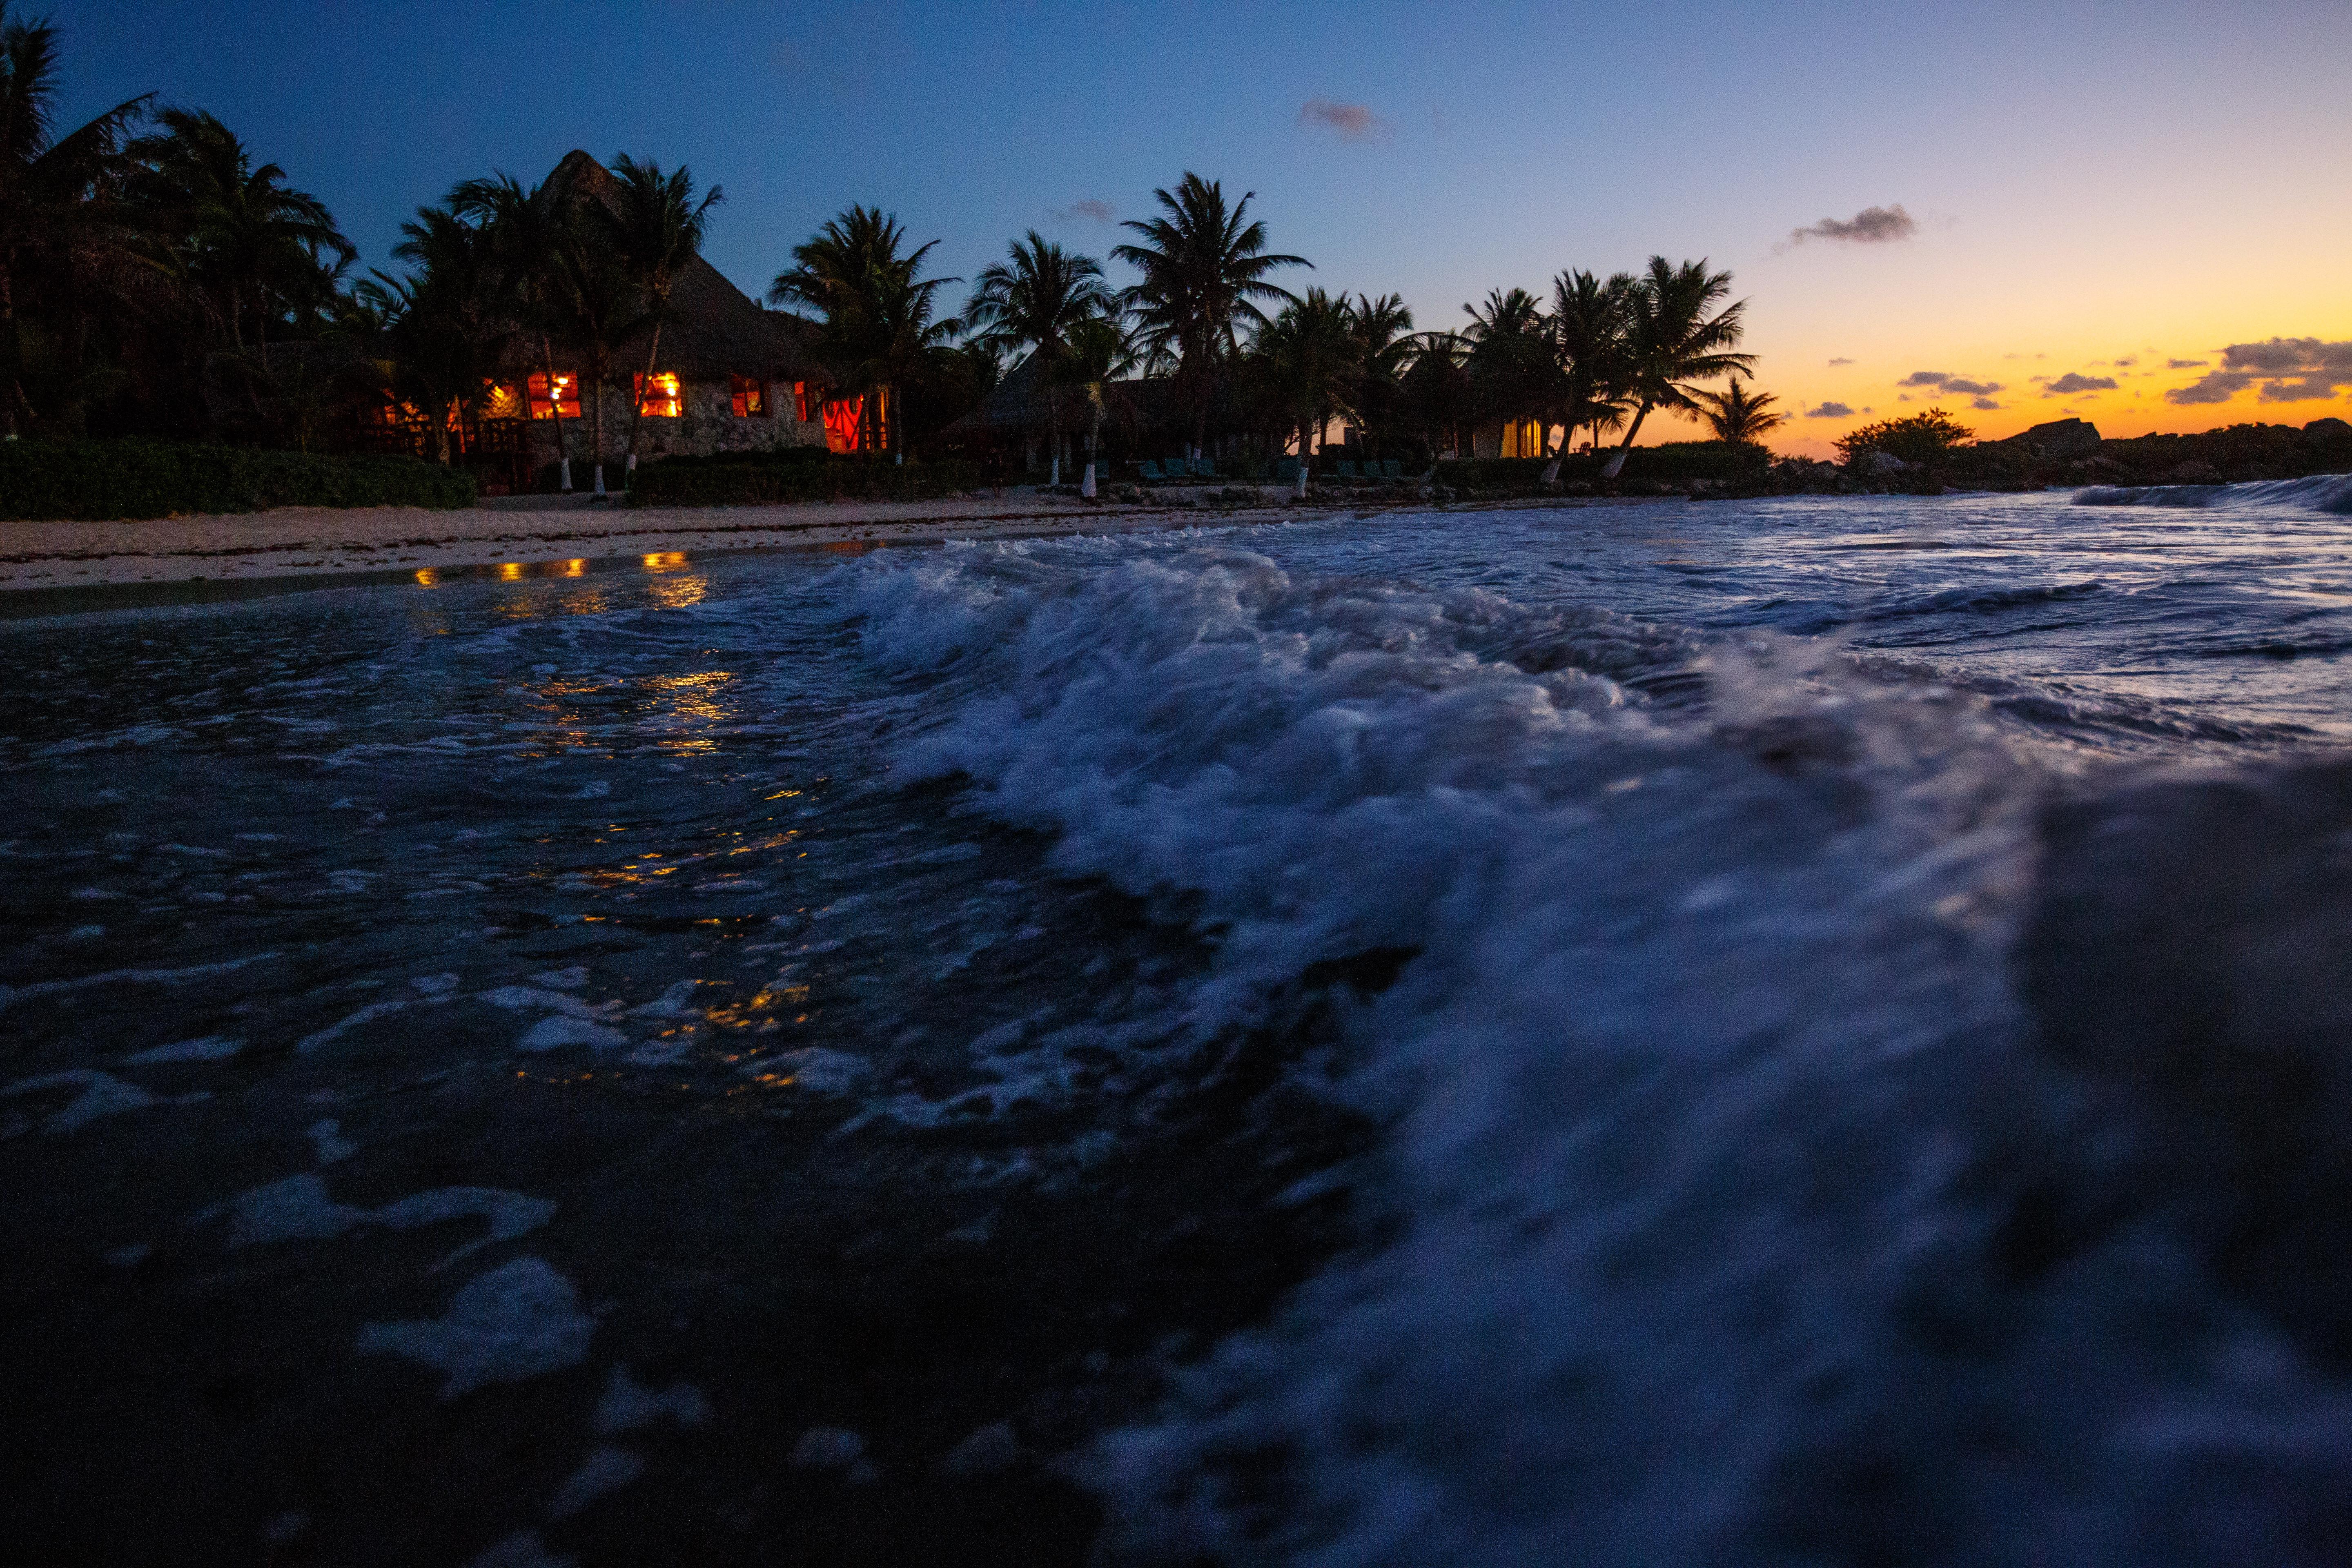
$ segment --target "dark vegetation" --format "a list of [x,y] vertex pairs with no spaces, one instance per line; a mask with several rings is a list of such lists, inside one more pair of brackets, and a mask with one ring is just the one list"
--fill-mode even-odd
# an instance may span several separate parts
[[2301,426],[2248,424],[2193,434],[2159,434],[2123,439],[2103,439],[2086,422],[2060,420],[1999,441],[1976,441],[1971,431],[1937,409],[1860,428],[1837,443],[1845,467],[1791,463],[1775,468],[1780,482],[1802,489],[1871,489],[1931,495],[1948,489],[2012,491],[2053,487],[2222,484],[2294,479],[2317,474],[2352,472],[2352,425],[2329,417]]
[[837,500],[919,500],[967,492],[982,482],[978,465],[955,458],[912,460],[902,465],[803,447],[768,453],[730,453],[709,458],[674,457],[639,467],[629,484],[629,501],[637,507],[738,505]]
[[210,444],[128,439],[110,442],[26,441],[0,444],[0,519],[136,520],[187,513],[245,512],[282,506],[467,508],[475,503],[476,487],[473,475],[413,458],[397,456],[334,457]]

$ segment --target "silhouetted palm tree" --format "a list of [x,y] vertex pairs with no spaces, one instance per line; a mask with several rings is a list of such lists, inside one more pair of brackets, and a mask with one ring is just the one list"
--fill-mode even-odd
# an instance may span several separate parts
[[353,290],[377,312],[392,358],[394,395],[425,412],[434,437],[436,458],[446,465],[451,460],[451,425],[478,414],[513,326],[491,236],[446,206],[420,208],[416,219],[404,223],[393,256],[411,266],[410,275],[396,279],[380,273]]
[[9,19],[6,0],[0,0],[0,438],[16,439],[20,416],[31,414],[22,382],[22,344],[17,316],[16,282],[19,268],[37,253],[51,266],[71,269],[78,264],[77,247],[120,222],[111,204],[101,199],[119,171],[123,135],[142,116],[152,94],[128,100],[61,136],[54,134],[58,56],[56,30],[46,22]]
[[1619,272],[1604,281],[1587,270],[1563,271],[1555,279],[1548,325],[1560,373],[1558,383],[1565,434],[1541,479],[1546,486],[1558,482],[1561,464],[1580,426],[1593,425],[1595,429],[1619,416],[1613,395],[1626,374],[1626,350],[1636,278]]
[[158,131],[131,143],[128,153],[142,166],[135,185],[165,236],[162,259],[178,277],[210,300],[226,326],[230,344],[240,356],[247,352],[247,323],[251,321],[255,358],[267,347],[269,323],[290,310],[317,312],[332,300],[334,273],[358,255],[320,198],[287,185],[285,172],[275,163],[256,166],[243,142],[216,118],[204,111],[173,109],[157,115]]
[[635,471],[645,396],[656,372],[660,340],[677,272],[697,257],[709,226],[710,209],[724,200],[722,189],[714,185],[697,203],[690,172],[683,166],[666,176],[656,162],[638,163],[625,153],[610,167],[615,180],[611,205],[595,207],[623,268],[644,291],[645,321],[652,326],[644,380],[633,399],[626,469]]
[[1731,352],[1741,336],[1744,300],[1716,310],[1730,288],[1730,272],[1708,272],[1705,259],[1674,264],[1654,255],[1633,294],[1626,342],[1624,394],[1635,409],[1624,439],[1603,468],[1603,478],[1616,479],[1646,415],[1656,407],[1690,408],[1696,406],[1691,383],[1752,369],[1753,356]]
[[1349,315],[1358,347],[1360,382],[1355,399],[1356,411],[1370,456],[1380,456],[1380,440],[1396,416],[1402,401],[1402,380],[1418,352],[1412,315],[1400,296],[1392,293],[1378,299],[1359,295]]
[[1304,297],[1285,307],[1257,335],[1252,348],[1284,410],[1297,433],[1301,464],[1310,463],[1315,452],[1314,435],[1336,414],[1352,412],[1361,374],[1362,347],[1349,302],[1311,287]]
[[1484,416],[1515,424],[1539,416],[1556,398],[1557,371],[1539,300],[1526,289],[1494,289],[1481,305],[1462,307],[1473,320],[1461,334],[1470,346],[1466,366]]
[[561,258],[582,217],[576,203],[564,201],[562,193],[543,184],[527,189],[510,174],[499,173],[490,178],[468,180],[453,188],[447,203],[451,210],[482,226],[496,260],[501,291],[520,329],[538,340],[555,436],[562,492],[570,494],[573,487],[553,349],[555,337],[566,325],[562,306]]
[[1091,500],[1096,495],[1099,432],[1114,384],[1132,374],[1138,362],[1130,339],[1111,316],[1097,315],[1079,321],[1066,330],[1064,352],[1048,371],[1063,384],[1077,387],[1088,406],[1090,420],[1087,447],[1087,459],[1081,485],[1081,495]]
[[1100,265],[1091,258],[1066,251],[1033,230],[1011,247],[1007,261],[992,264],[979,274],[962,318],[966,328],[991,353],[1012,354],[1025,350],[1037,358],[1045,390],[1055,484],[1060,480],[1060,392],[1066,380],[1059,366],[1072,332],[1082,324],[1118,314],[1118,298],[1104,281]]
[[1785,424],[1788,416],[1771,409],[1777,399],[1771,393],[1749,393],[1743,379],[1735,373],[1722,394],[1698,389],[1692,394],[1699,413],[1720,442],[1760,445],[1760,436]]
[[1115,247],[1111,256],[1138,268],[1143,277],[1126,292],[1125,303],[1137,316],[1137,342],[1151,362],[1173,366],[1181,390],[1194,408],[1194,453],[1204,441],[1209,400],[1217,374],[1235,355],[1240,328],[1266,324],[1260,301],[1292,300],[1292,296],[1265,279],[1280,267],[1312,266],[1302,258],[1268,252],[1265,224],[1245,219],[1252,191],[1228,207],[1219,182],[1205,181],[1188,170],[1173,191],[1155,190],[1162,216],[1123,224],[1141,239]]
[[958,278],[919,279],[922,260],[937,240],[900,255],[906,233],[894,216],[854,205],[793,251],[794,266],[776,277],[768,294],[771,304],[804,303],[824,313],[820,352],[844,390],[866,393],[866,449],[877,449],[887,431],[882,406],[895,381],[919,372],[962,326],[954,319],[934,320],[934,293]]
[[1417,335],[1413,342],[1412,361],[1402,378],[1401,391],[1405,409],[1427,444],[1433,461],[1442,446],[1458,456],[1462,448],[1462,428],[1475,417],[1475,397],[1465,363],[1470,347],[1458,333],[1432,330]]

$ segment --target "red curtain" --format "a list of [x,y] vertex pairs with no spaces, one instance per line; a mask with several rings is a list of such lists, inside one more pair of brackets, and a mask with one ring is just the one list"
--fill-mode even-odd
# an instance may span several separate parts
[[859,450],[865,399],[860,397],[829,401],[823,405],[828,451],[853,452]]

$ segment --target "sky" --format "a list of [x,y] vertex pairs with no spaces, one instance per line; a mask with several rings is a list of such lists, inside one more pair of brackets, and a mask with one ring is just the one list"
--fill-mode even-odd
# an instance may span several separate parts
[[[1514,284],[1542,292],[1563,268],[1637,269],[1653,253],[1731,270],[1760,385],[1794,416],[1771,444],[1816,456],[1861,422],[1943,407],[1989,438],[2077,416],[2112,437],[2352,415],[2352,5],[2347,0],[1748,4],[1612,0],[1610,5],[998,4],[358,0],[9,0],[10,16],[47,14],[63,31],[65,112],[74,121],[141,92],[213,112],[331,207],[370,266],[387,268],[400,222],[460,179],[500,169],[536,181],[572,147],[683,165],[726,194],[706,254],[755,298],[823,220],[856,201],[895,212],[948,275],[971,278],[1027,229],[1100,258],[1187,169],[1250,193],[1276,248],[1313,261],[1288,283],[1404,297],[1422,328],[1463,325],[1463,304]],[[1694,435],[1680,420],[1653,418],[1643,440]]]

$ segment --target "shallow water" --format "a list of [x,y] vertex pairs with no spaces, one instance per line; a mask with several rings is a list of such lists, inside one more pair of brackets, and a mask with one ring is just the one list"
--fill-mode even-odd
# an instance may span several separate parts
[[2162,494],[1795,500],[1456,513],[862,555],[652,562],[641,572],[324,591],[243,603],[110,611],[0,626],[7,1049],[0,1139],[23,1371],[5,1437],[39,1499],[18,1528],[66,1555],[194,1540],[285,1561],[533,1560],[1042,1561],[1496,1562],[2334,1563],[2352,1531],[2352,1148],[2342,1132],[2352,931],[2352,522],[2313,484]]

